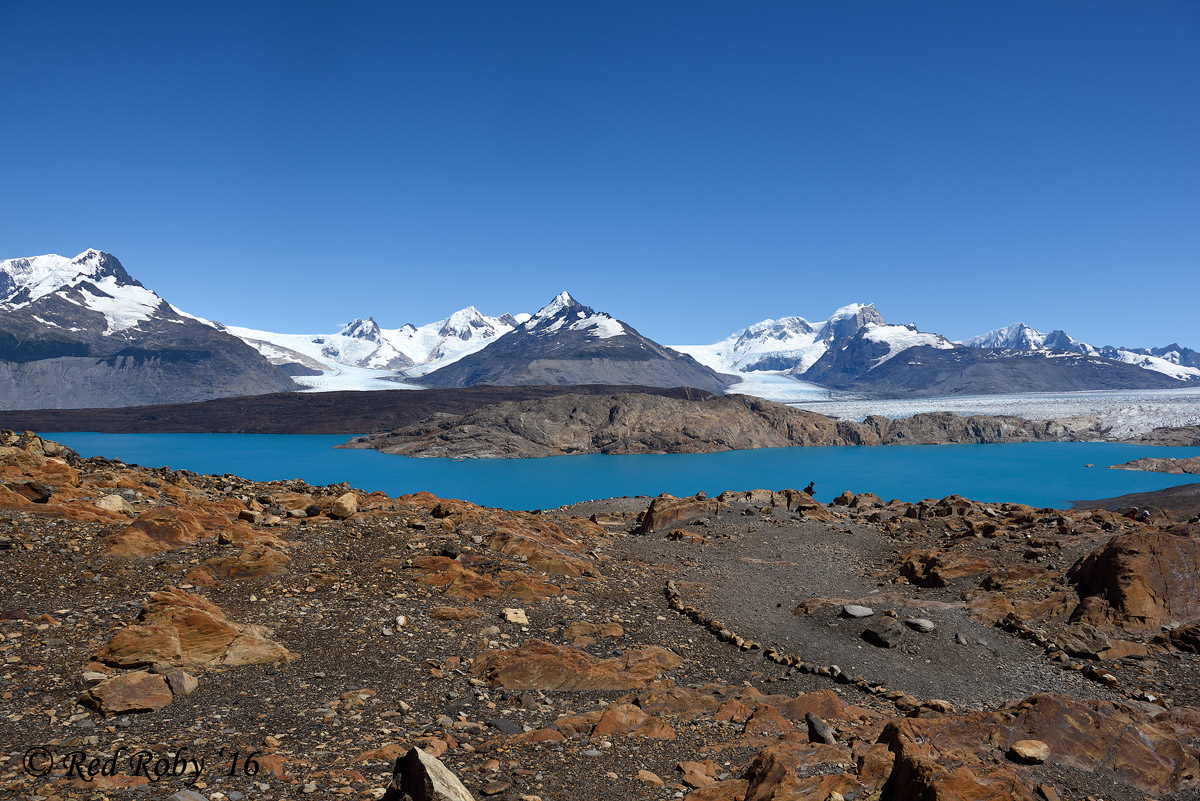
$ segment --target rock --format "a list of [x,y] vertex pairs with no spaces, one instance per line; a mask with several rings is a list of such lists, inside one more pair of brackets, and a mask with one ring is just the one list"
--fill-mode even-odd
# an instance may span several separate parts
[[1050,758],[1050,748],[1045,742],[1038,740],[1026,739],[1014,742],[1009,748],[1007,754],[1009,758],[1015,761],[1027,764],[1042,764]]
[[528,625],[529,621],[524,610],[519,608],[506,608],[501,612],[506,622],[521,625]]
[[680,761],[677,767],[682,774],[682,781],[690,787],[698,789],[709,786],[715,783],[716,767],[711,759],[704,762],[688,761]]
[[937,549],[910,551],[901,558],[900,574],[917,586],[932,588],[946,587],[951,580],[976,575],[988,572],[994,565],[984,558],[967,553],[948,552]]
[[190,674],[180,669],[170,670],[166,675],[166,680],[173,694],[177,696],[187,696],[198,688],[198,680]]
[[921,633],[932,633],[936,628],[935,624],[930,620],[922,618],[909,618],[904,621],[905,625],[912,629]]
[[436,620],[451,621],[464,621],[474,619],[482,616],[483,612],[479,610],[465,607],[435,606],[430,611],[430,617]]
[[120,629],[95,655],[98,660],[117,667],[136,667],[162,664],[183,667],[214,665],[234,666],[295,660],[298,656],[270,638],[268,630],[262,627],[234,623],[224,616],[220,608],[200,595],[169,587],[166,591],[152,593],[144,604],[137,624]]
[[106,715],[132,712],[136,713],[156,711],[168,705],[174,697],[162,676],[144,671],[137,671],[100,682],[85,693],[81,701]]
[[116,512],[133,516],[136,514],[133,508],[126,499],[118,495],[107,495],[95,501],[95,506],[104,510]]
[[1097,627],[1114,626],[1130,633],[1154,633],[1173,620],[1189,620],[1200,616],[1200,539],[1153,529],[1145,529],[1111,539],[1107,544],[1072,567],[1068,574],[1083,599],[1071,618]]
[[382,801],[474,801],[472,796],[461,782],[439,759],[414,746],[404,756],[397,759],[393,768],[393,776]]
[[876,646],[887,648],[893,648],[900,644],[903,637],[904,628],[898,621],[892,618],[883,618],[865,629],[861,635],[864,640]]
[[1053,641],[1058,647],[1072,656],[1090,659],[1098,659],[1100,654],[1109,650],[1112,646],[1112,642],[1093,626],[1082,622],[1077,622],[1069,625],[1055,635]]
[[197,516],[188,510],[175,507],[162,507],[148,510],[140,514],[137,519],[109,541],[106,550],[108,554],[127,557],[135,557],[164,552],[195,543],[205,535],[205,530]]
[[167,797],[166,801],[208,801],[203,795],[193,790],[187,789],[182,789]]
[[[996,743],[1038,740],[1049,748],[1048,762],[1107,777],[1154,796],[1164,796],[1194,787],[1200,768],[1195,752],[1181,741],[1195,731],[1194,724],[1179,729],[1169,720],[1161,720],[1127,704],[1096,700],[1081,701],[1057,694],[1043,694],[1008,704],[993,712],[973,712],[926,718],[907,718],[887,723],[878,739],[897,755],[892,783],[907,790],[904,798],[985,797],[987,789],[1021,799],[1032,799],[1026,785],[1007,767],[995,763]],[[953,788],[958,795],[947,795]]]
[[499,651],[487,651],[476,658],[471,669],[474,676],[492,684],[512,689],[573,690],[627,690],[644,686],[655,680],[663,671],[679,667],[682,661],[676,654],[664,648],[651,646],[629,650],[619,657],[599,659],[577,648],[566,646],[557,646],[538,640],[529,640],[516,648]]
[[831,728],[818,716],[810,712],[805,715],[805,719],[808,725],[808,730],[809,738],[811,742],[828,744],[832,745],[837,743],[836,736]]
[[636,776],[638,780],[650,785],[662,787],[665,783],[659,776],[652,772],[644,769],[638,769]]
[[728,507],[720,500],[694,497],[680,498],[664,495],[655,498],[639,517],[638,525],[634,531],[635,534],[647,534],[656,530],[677,527],[680,523],[699,517],[709,517]]
[[333,517],[339,519],[346,519],[351,517],[358,512],[358,504],[357,495],[353,492],[347,492],[336,499],[331,506],[329,514]]
[[517,734],[521,732],[521,726],[513,721],[505,719],[492,719],[488,721],[488,725],[504,734],[513,735]]
[[841,607],[839,614],[844,617],[851,618],[865,618],[874,615],[874,610],[866,606],[851,604],[846,604]]

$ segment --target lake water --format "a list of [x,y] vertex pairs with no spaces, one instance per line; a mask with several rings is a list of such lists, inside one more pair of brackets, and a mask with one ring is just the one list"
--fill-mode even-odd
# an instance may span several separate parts
[[88,457],[100,455],[150,467],[167,466],[204,473],[231,474],[262,481],[299,478],[317,486],[345,481],[360,489],[397,495],[426,490],[436,495],[509,509],[551,508],[588,499],[636,495],[716,493],[726,490],[801,488],[815,481],[817,499],[827,502],[846,489],[910,501],[956,494],[986,502],[1010,501],[1065,509],[1072,500],[1102,498],[1200,481],[1200,477],[1102,469],[1109,465],[1147,456],[1200,456],[1200,448],[1172,448],[1101,443],[1035,443],[980,445],[779,448],[718,453],[620,456],[583,455],[517,460],[414,459],[365,450],[334,449],[346,436],[217,434],[130,434],[56,433],[47,435]]

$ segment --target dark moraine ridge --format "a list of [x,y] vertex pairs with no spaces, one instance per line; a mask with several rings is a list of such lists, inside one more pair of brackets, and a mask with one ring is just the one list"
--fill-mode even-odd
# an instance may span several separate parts
[[1184,521],[1200,514],[1200,483],[1177,486],[1150,492],[1128,494],[1111,498],[1075,501],[1072,505],[1072,509],[1083,510],[1099,509],[1120,512],[1133,508],[1150,510],[1154,520]]
[[846,421],[749,396],[732,395],[697,401],[643,394],[618,393],[605,396],[568,394],[528,401],[502,403],[457,416],[443,415],[386,433],[356,438],[342,447],[369,448],[405,456],[467,458],[530,458],[570,454],[706,453],[759,448],[815,445],[836,446],[847,445],[977,443],[1100,440],[1106,431],[1098,419],[1087,417],[1036,422],[1013,416],[961,416],[951,413],[928,413],[895,420],[875,415],[862,422]]
[[710,392],[686,387],[671,388],[587,385],[583,386],[487,386],[447,389],[360,391],[309,393],[280,393],[220,399],[192,403],[95,409],[64,409],[0,411],[0,428],[46,432],[89,431],[104,433],[240,433],[263,434],[333,434],[350,436],[372,431],[382,431],[410,425],[439,413],[462,414],[484,406],[510,401],[521,401],[563,394],[610,394],[614,392],[641,392],[681,399],[699,400],[714,397]]

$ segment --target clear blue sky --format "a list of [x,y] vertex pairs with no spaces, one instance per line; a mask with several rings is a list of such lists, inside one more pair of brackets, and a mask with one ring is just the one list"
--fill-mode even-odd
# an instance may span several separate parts
[[333,331],[350,317],[372,315],[384,326],[429,322],[470,303],[489,313],[534,310],[561,289],[667,343],[706,343],[763,318],[795,314],[818,320],[846,302],[875,301],[886,318],[959,338],[1018,320],[1100,344],[1200,346],[1200,3],[1180,2],[636,2],[189,3],[0,1],[0,257],[107,249],[144,283],[180,307],[225,322],[291,332]]

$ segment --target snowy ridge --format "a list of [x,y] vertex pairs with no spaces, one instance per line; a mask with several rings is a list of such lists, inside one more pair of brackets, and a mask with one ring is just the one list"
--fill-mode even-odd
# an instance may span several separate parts
[[870,324],[863,329],[864,339],[888,345],[889,352],[873,362],[871,369],[875,368],[907,350],[914,347],[926,346],[938,349],[953,349],[955,345],[941,335],[917,331],[915,326],[893,325],[880,325]]
[[67,301],[103,315],[107,326],[106,335],[128,330],[149,319],[164,305],[163,299],[130,277],[114,257],[90,248],[72,259],[55,254],[0,261],[0,308],[11,310],[23,308],[55,293]]
[[1015,323],[962,341],[960,345],[976,348],[997,348],[1036,352],[1048,358],[1067,352],[1096,356],[1133,365],[1181,380],[1193,381],[1200,380],[1200,368],[1180,364],[1181,355],[1178,349],[1165,351],[1159,354],[1118,347],[1097,348],[1089,344],[1074,339],[1061,330],[1045,334],[1022,323]]
[[[373,318],[353,320],[335,334],[283,334],[236,326],[223,326],[226,330],[246,342],[275,364],[300,363],[308,367],[345,375],[356,388],[370,382],[366,376],[344,371],[344,367],[389,372],[401,372],[410,377],[423,375],[481,349],[500,336],[514,329],[519,320],[527,320],[529,315],[487,317],[471,306],[438,321],[417,327],[409,323],[395,329],[381,328]],[[388,389],[398,388],[394,382],[388,382],[375,388]],[[299,377],[299,383],[315,383]]]
[[831,342],[838,338],[852,336],[865,324],[883,325],[884,321],[873,304],[854,303],[838,309],[823,322],[811,323],[803,317],[794,316],[764,320],[739,331],[712,345],[683,345],[670,347],[693,357],[706,366],[723,373],[772,372],[791,372],[798,375],[808,370],[828,351]]

